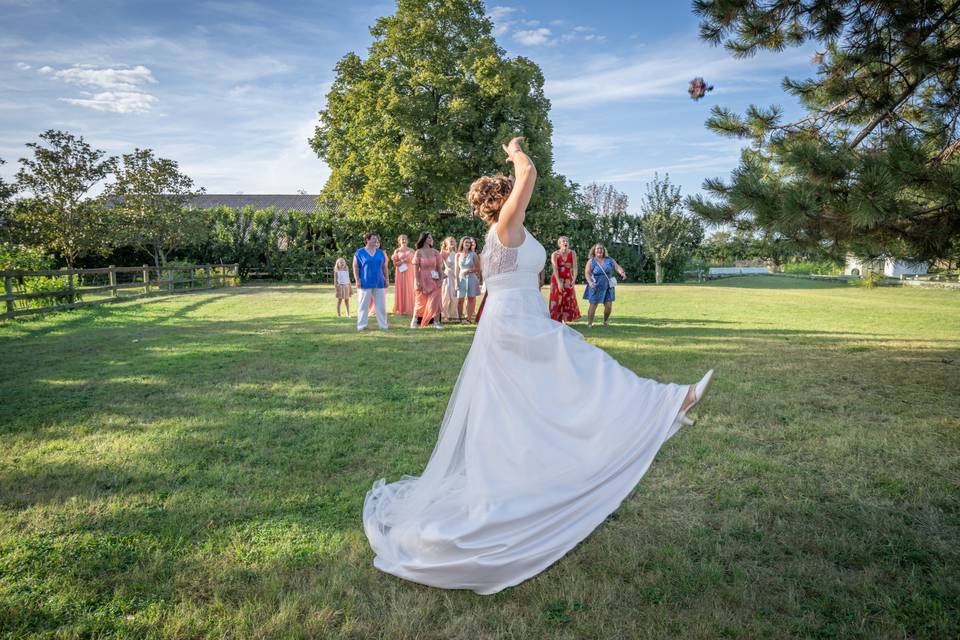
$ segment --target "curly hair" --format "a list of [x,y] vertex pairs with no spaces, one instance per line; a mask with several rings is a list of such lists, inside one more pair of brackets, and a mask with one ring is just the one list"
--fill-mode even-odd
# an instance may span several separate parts
[[513,178],[500,174],[492,176],[482,176],[473,182],[468,193],[468,200],[474,212],[489,225],[498,220],[500,210],[510,194],[514,184]]
[[609,255],[607,251],[605,246],[601,243],[597,243],[592,246],[589,252],[589,257],[591,258],[596,257],[596,253],[597,249],[601,249],[603,252],[605,258]]

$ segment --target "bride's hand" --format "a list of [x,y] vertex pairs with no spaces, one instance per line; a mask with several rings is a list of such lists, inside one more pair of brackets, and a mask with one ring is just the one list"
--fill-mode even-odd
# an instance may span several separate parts
[[522,153],[522,149],[519,143],[525,139],[521,136],[519,137],[514,137],[509,143],[502,145],[502,150],[506,153],[508,161],[512,162],[514,153]]

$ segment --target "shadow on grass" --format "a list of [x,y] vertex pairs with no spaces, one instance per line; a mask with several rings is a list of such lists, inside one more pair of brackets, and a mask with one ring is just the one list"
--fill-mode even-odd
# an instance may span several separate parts
[[[678,375],[699,372],[704,360],[720,356],[744,378],[719,378],[708,419],[663,453],[671,462],[655,465],[634,513],[623,511],[595,537],[541,576],[495,600],[416,587],[375,573],[360,530],[359,509],[372,480],[419,473],[430,453],[450,390],[473,336],[473,328],[357,334],[352,320],[284,314],[255,321],[191,317],[208,304],[265,289],[250,287],[191,301],[172,314],[150,315],[139,309],[98,308],[25,339],[5,340],[1,372],[0,435],[12,453],[0,471],[0,505],[24,527],[0,546],[4,569],[31,588],[16,607],[0,603],[0,614],[36,630],[74,624],[89,614],[100,633],[124,624],[124,614],[155,604],[170,616],[169,603],[186,601],[203,608],[214,625],[223,602],[265,611],[309,585],[325,605],[349,609],[355,626],[375,635],[382,611],[393,617],[414,596],[436,604],[434,617],[424,616],[424,636],[458,615],[495,616],[491,602],[538,611],[540,597],[589,577],[599,591],[614,585],[624,601],[648,612],[660,604],[692,606],[704,597],[723,603],[733,589],[760,593],[758,611],[793,606],[798,636],[814,635],[822,622],[851,620],[880,593],[898,606],[906,629],[920,638],[936,604],[956,594],[934,573],[954,556],[945,542],[951,529],[936,519],[956,515],[956,500],[927,492],[947,484],[909,449],[930,433],[898,433],[903,418],[916,397],[897,372],[912,371],[934,395],[948,396],[955,381],[934,358],[947,350],[896,346],[891,337],[862,332],[743,328],[727,321],[622,316],[612,328],[573,326],[593,338],[630,339],[630,346],[607,349],[630,365],[642,358]],[[868,439],[838,442],[842,429],[864,428],[880,453],[868,448]],[[678,501],[662,506],[657,497],[669,481],[677,482]],[[691,519],[677,528],[670,519],[686,508]],[[800,580],[803,598],[795,605],[790,580]],[[599,619],[616,609],[613,599],[596,608]],[[875,461],[898,455],[889,471]],[[776,588],[751,589],[755,577]],[[877,574],[883,582],[857,586]],[[115,593],[134,594],[118,605]],[[539,628],[528,638],[550,635]]]

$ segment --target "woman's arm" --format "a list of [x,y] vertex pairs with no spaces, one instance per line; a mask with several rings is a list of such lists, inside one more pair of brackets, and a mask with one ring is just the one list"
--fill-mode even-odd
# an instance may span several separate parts
[[593,280],[590,268],[592,260],[589,258],[585,264],[584,273],[585,280],[590,287],[593,288],[596,286]]
[[529,203],[536,181],[537,171],[531,160],[522,150],[520,146],[521,137],[515,137],[507,144],[503,145],[503,149],[507,155],[507,160],[514,164],[515,184],[506,201],[501,208],[498,218],[497,232],[499,240],[506,246],[511,247],[519,246],[524,240],[524,234],[523,227],[526,207]]
[[559,281],[559,277],[558,273],[559,271],[558,262],[558,252],[554,251],[551,255],[550,259],[552,270],[552,275],[557,277]]
[[577,254],[571,250],[572,254],[572,279],[573,280],[572,284],[575,284],[576,280],[577,266]]
[[420,260],[421,258],[421,251],[417,250],[414,255],[413,261],[414,275],[414,283],[416,292],[421,290],[420,272],[421,268]]
[[612,264],[613,262],[614,267],[621,277],[626,278],[626,274],[625,272],[620,266],[615,259],[611,258]]
[[455,256],[455,264],[454,268],[455,278],[458,282],[462,274],[461,275],[460,256],[459,251]]
[[474,271],[479,279],[483,278],[482,277],[482,260],[479,254],[475,254]]
[[389,272],[386,257],[384,254],[384,259],[382,263],[382,271],[384,278],[385,284],[388,288],[390,283],[389,276]]
[[355,283],[358,290],[360,287],[359,265],[356,255],[354,255],[353,260],[353,268]]

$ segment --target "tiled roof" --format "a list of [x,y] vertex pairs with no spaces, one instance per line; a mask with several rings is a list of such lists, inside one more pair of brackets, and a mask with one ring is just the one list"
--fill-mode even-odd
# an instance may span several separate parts
[[250,207],[255,210],[265,209],[271,207],[278,210],[287,211],[313,212],[317,210],[316,202],[319,196],[315,194],[204,194],[192,196],[186,199],[186,205],[197,208],[211,208],[220,206],[232,208]]

